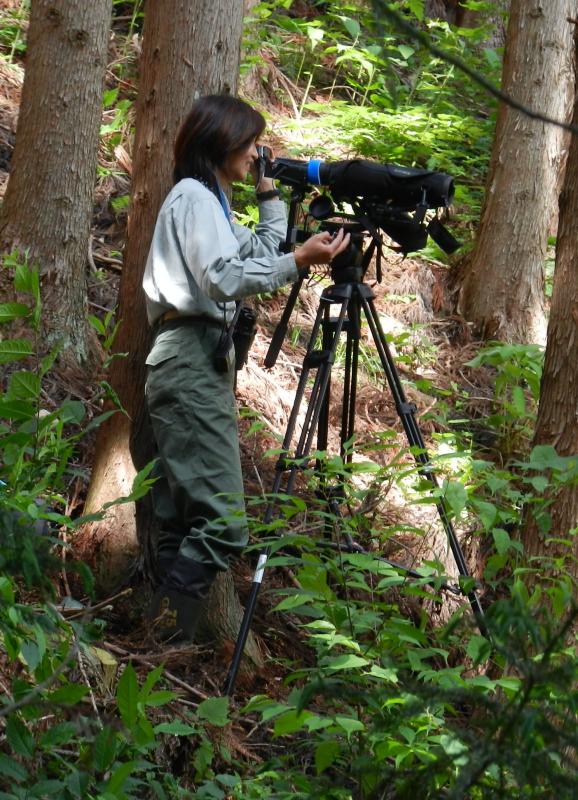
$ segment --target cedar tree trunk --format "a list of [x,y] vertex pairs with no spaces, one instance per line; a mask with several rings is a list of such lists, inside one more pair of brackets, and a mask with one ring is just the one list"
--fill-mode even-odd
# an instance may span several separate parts
[[[536,432],[534,444],[551,444],[560,456],[578,455],[578,228],[576,224],[578,217],[578,137],[572,136],[563,187],[560,199],[560,217],[556,253],[556,260],[548,336]],[[529,518],[523,536],[528,556],[558,556],[564,554],[574,556],[574,574],[577,578],[576,561],[578,554],[578,542],[574,542],[574,552],[568,553],[567,547],[554,539],[567,539],[569,532],[578,525],[578,487],[570,486],[559,492],[550,508],[552,527],[547,539],[541,536],[533,520]],[[578,95],[574,106],[573,123],[578,126]]]
[[[533,342],[545,342],[544,287],[543,272],[549,228],[555,215],[558,176],[562,160],[565,135],[560,128],[533,120],[502,104],[499,111],[484,205],[477,242],[466,271],[460,294],[460,311],[474,326],[475,331],[486,338]],[[575,4],[569,0],[551,0],[547,4],[536,0],[512,0],[508,27],[503,76],[503,90],[528,107],[559,119],[566,119],[570,110],[572,83],[572,27],[567,18],[575,15]]]
[[84,362],[88,354],[86,316],[86,271],[102,103],[102,95],[111,14],[112,0],[32,0],[27,41],[25,76],[9,182],[0,215],[0,237],[3,249],[29,250],[31,262],[38,264],[42,275],[43,325],[46,345],[62,342],[68,356],[78,363]]

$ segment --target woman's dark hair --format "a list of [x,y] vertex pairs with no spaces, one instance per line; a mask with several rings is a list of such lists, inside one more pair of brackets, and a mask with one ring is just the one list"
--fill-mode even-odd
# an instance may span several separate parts
[[246,147],[263,133],[266,124],[262,115],[242,100],[228,95],[208,95],[196,100],[176,137],[174,152],[175,162],[173,177],[175,183],[187,177],[199,179],[215,192],[217,188],[214,170],[222,166],[229,155]]

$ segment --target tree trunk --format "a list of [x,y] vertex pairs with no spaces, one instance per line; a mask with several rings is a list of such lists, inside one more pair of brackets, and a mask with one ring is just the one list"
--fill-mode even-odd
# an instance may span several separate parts
[[[542,380],[538,417],[534,444],[551,444],[560,456],[572,456],[578,454],[578,232],[576,224],[578,212],[578,138],[574,135],[571,140],[564,182],[560,200],[560,218],[557,243],[555,272],[544,369]],[[552,525],[549,537],[568,538],[569,531],[578,525],[578,486],[569,486],[558,493],[551,507]],[[551,556],[572,555],[563,544],[553,541],[547,542],[540,534],[534,520],[529,518],[523,535],[528,556]],[[573,123],[578,126],[578,100],[575,101]],[[575,564],[578,548],[575,543],[573,556]],[[575,36],[577,56],[578,52],[578,32]],[[578,571],[574,567],[574,575],[578,578]]]
[[4,250],[14,247],[29,251],[31,261],[39,265],[42,277],[43,327],[47,346],[61,340],[68,354],[79,364],[86,360],[88,352],[86,318],[86,269],[102,103],[102,97],[112,0],[32,0],[28,33],[25,76],[16,139],[7,191],[0,215],[0,236]]
[[[475,248],[466,270],[460,294],[460,310],[482,337],[531,342],[544,342],[546,330],[543,287],[543,272],[549,227],[555,214],[558,176],[562,161],[564,134],[560,128],[533,120],[502,104],[500,107],[480,228]],[[575,14],[575,4],[567,0],[553,0],[547,4],[532,1],[512,0],[503,73],[503,90],[526,106],[559,119],[566,119],[570,108],[572,84],[572,28],[567,19]]]
[[[149,348],[149,334],[142,288],[142,276],[158,211],[172,184],[173,145],[177,130],[194,99],[204,94],[235,92],[238,78],[243,11],[243,0],[232,3],[222,0],[180,0],[169,14],[162,0],[148,0],[145,10],[134,150],[131,207],[120,289],[119,316],[122,322],[115,345],[116,350],[129,356],[113,362],[109,379],[133,422],[124,415],[116,414],[99,431],[86,511],[98,510],[105,502],[127,493],[135,473],[131,458],[139,469],[151,458],[151,436],[144,407],[145,361]],[[94,567],[101,590],[109,590],[125,580],[133,567],[140,545],[141,565],[147,577],[153,575],[154,563],[152,543],[156,534],[150,506],[146,498],[137,508],[138,526],[133,503],[114,507],[104,521],[83,532],[81,552]],[[217,603],[238,615],[240,606],[232,583],[224,575],[217,583]]]

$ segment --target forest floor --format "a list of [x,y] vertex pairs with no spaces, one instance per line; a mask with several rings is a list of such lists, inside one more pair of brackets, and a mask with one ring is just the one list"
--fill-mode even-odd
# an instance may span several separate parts
[[[490,373],[466,365],[478,349],[464,320],[454,313],[445,265],[389,252],[383,265],[383,282],[376,285],[373,265],[365,278],[375,288],[376,306],[391,347],[409,400],[417,404],[417,416],[429,447],[437,448],[435,433],[446,430],[455,395],[471,399],[462,403],[459,415],[482,420],[491,405],[492,389]],[[258,331],[245,368],[239,373],[237,391],[239,407],[253,412],[240,420],[241,449],[247,496],[260,497],[272,484],[275,459],[266,452],[278,444],[285,430],[305,352],[305,345],[325,280],[317,275],[304,288],[281,353],[273,370],[263,368],[263,359],[276,324],[284,308],[287,296],[283,291],[258,303]],[[144,667],[163,661],[175,686],[194,702],[219,690],[226,671],[229,652],[216,652],[209,644],[186,651],[156,651],[146,646],[146,625],[133,601],[123,596],[108,603],[109,611],[103,612],[109,623],[104,646],[119,662],[130,658]],[[100,316],[115,307],[122,260],[122,247],[127,214],[115,212],[110,201],[128,192],[130,160],[126,146],[117,148],[115,170],[103,170],[95,196],[91,256],[87,264],[90,312]],[[411,460],[392,396],[364,328],[363,337],[364,362],[360,371],[356,410],[356,432],[359,445],[378,443],[380,431],[395,431],[395,446],[383,449],[367,447],[363,455],[383,464],[396,457]],[[373,524],[377,518],[381,527],[400,522],[426,531],[426,537],[388,541],[386,554],[410,566],[435,557],[447,562],[447,545],[440,531],[434,506],[410,502],[407,495],[393,480],[386,491],[381,484],[375,503],[365,511]],[[297,649],[306,660],[290,617],[268,615],[277,600],[269,590],[295,580],[289,570],[272,569],[262,594],[254,624],[267,657],[266,672],[244,688],[250,695],[258,689],[279,692],[283,658],[295,658]],[[0,62],[0,197],[5,191],[14,141],[23,70]],[[338,364],[333,373],[329,439],[329,449],[338,453],[343,366]],[[242,600],[246,596],[252,579],[253,554],[236,565],[234,577]],[[288,112],[285,108],[267,108],[272,126]],[[465,550],[472,556],[471,570],[477,574],[473,548],[469,548],[468,531],[463,531]],[[88,474],[90,449],[80,454]],[[433,393],[421,391],[425,381],[438,389]],[[259,430],[254,432],[252,422],[259,419]],[[282,141],[276,151],[282,155]]]

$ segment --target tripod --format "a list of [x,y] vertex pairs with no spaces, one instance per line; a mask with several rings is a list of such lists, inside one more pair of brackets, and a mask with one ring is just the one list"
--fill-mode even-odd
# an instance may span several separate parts
[[[419,473],[431,483],[433,490],[439,485],[425,446],[424,440],[415,418],[416,406],[407,399],[374,304],[374,295],[370,286],[363,282],[364,265],[353,265],[332,271],[333,284],[322,292],[287,427],[272,489],[273,497],[267,507],[264,523],[272,522],[276,504],[275,496],[281,491],[292,494],[297,475],[308,459],[317,431],[317,450],[326,450],[328,441],[331,372],[341,335],[346,335],[341,441],[342,447],[354,434],[358,368],[362,315],[366,320],[407,439],[415,455]],[[225,695],[232,695],[270,549],[261,551],[224,690]],[[469,578],[469,572],[443,497],[439,496],[436,502],[437,511],[448,540],[460,577]],[[268,367],[274,363],[287,322],[301,285],[302,280],[294,286],[282,319],[274,337],[265,363]],[[293,456],[288,457],[311,370],[316,372],[305,417]],[[481,630],[483,625],[483,611],[477,594],[472,590],[466,594]],[[381,560],[413,577],[423,577],[420,573],[386,560]],[[350,551],[364,552],[360,546],[350,540],[347,544]],[[321,331],[321,348],[315,348]],[[370,259],[366,252],[365,266]],[[334,307],[338,313],[332,316]]]

